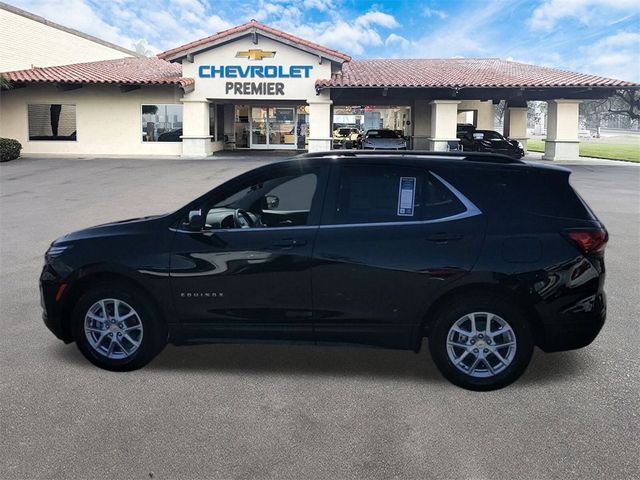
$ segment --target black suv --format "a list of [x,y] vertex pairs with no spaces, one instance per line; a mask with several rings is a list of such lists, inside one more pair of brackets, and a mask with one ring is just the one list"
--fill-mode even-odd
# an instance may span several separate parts
[[507,138],[495,131],[489,130],[479,130],[468,124],[458,124],[457,129],[457,136],[463,151],[496,153],[506,155],[517,159],[521,158],[525,155],[524,148],[521,142]]
[[570,171],[562,168],[529,164],[503,156],[487,154],[389,153],[345,152],[307,155],[257,168],[227,182],[176,211],[166,215],[127,220],[77,231],[54,241],[47,252],[40,282],[45,324],[64,342],[75,341],[88,360],[108,370],[127,371],[146,365],[169,342],[175,344],[268,340],[365,344],[418,351],[427,336],[432,356],[444,376],[461,387],[478,390],[498,389],[514,381],[525,371],[535,344],[547,351],[574,349],[590,344],[604,324],[605,308],[603,251],[608,238],[604,227],[568,183]]

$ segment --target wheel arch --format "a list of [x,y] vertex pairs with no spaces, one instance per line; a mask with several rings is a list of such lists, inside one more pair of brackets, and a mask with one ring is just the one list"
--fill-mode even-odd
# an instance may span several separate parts
[[71,320],[73,314],[73,310],[78,301],[86,291],[95,286],[104,283],[114,283],[128,285],[142,293],[149,302],[153,309],[155,314],[166,324],[166,318],[157,300],[150,290],[144,286],[143,282],[128,274],[122,271],[108,270],[93,270],[77,277],[75,281],[71,282],[63,297],[63,301],[61,305],[61,315],[63,331],[66,340],[72,341]]
[[431,326],[439,311],[459,298],[484,292],[488,294],[499,295],[518,309],[531,327],[534,337],[534,341],[537,345],[544,337],[544,326],[541,319],[529,302],[513,290],[499,283],[489,283],[477,282],[458,286],[441,295],[434,301],[429,306],[421,321],[420,325],[415,336],[415,341],[414,350],[419,351],[423,338],[428,336]]

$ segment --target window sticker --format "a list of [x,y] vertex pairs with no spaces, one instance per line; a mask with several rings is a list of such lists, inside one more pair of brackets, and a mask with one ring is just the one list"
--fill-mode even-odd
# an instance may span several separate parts
[[414,203],[415,197],[416,177],[401,177],[400,182],[398,202],[398,216],[414,216]]

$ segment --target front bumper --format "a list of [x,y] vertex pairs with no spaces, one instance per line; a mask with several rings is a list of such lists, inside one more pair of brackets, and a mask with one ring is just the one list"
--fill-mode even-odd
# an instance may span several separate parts
[[66,343],[70,343],[72,339],[71,333],[63,320],[63,311],[60,299],[56,300],[56,296],[62,283],[59,277],[55,274],[51,268],[45,265],[41,274],[39,282],[40,297],[42,309],[42,318],[45,325],[58,339],[62,340]]

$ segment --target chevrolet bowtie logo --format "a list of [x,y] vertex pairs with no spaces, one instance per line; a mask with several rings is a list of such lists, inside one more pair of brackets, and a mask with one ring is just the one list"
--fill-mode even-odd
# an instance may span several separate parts
[[266,51],[259,49],[250,49],[246,51],[240,51],[236,54],[236,58],[246,57],[250,60],[261,60],[265,58],[271,58],[275,56],[276,51]]

